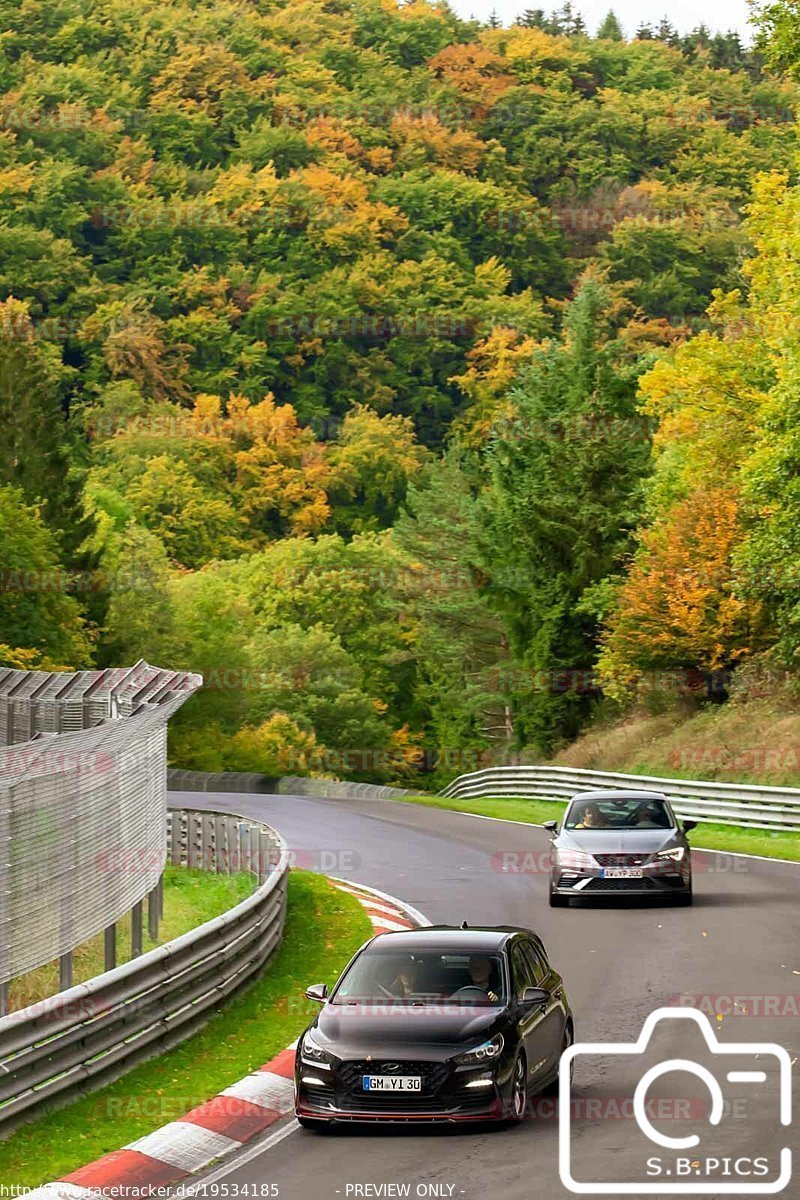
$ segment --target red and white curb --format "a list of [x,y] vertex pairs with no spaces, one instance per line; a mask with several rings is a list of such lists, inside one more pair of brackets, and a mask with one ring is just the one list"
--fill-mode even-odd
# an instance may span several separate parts
[[[179,1182],[234,1152],[293,1111],[295,1042],[268,1063],[177,1120],[81,1168],[58,1181],[30,1190],[25,1200],[94,1200],[105,1192],[123,1200],[128,1195],[142,1199]],[[337,879],[334,885],[358,900],[366,910],[376,934],[429,925],[428,919],[414,908],[380,891]]]

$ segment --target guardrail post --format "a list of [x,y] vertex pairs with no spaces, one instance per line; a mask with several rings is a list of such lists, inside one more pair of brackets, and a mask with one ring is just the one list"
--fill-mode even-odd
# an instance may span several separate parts
[[115,968],[117,964],[117,952],[116,925],[115,923],[108,926],[104,931],[104,970],[109,971]]
[[160,877],[159,882],[155,886],[148,894],[147,901],[148,923],[148,936],[154,942],[158,941],[159,913],[159,891]]
[[0,1017],[7,1015],[8,1011],[9,995],[9,985],[7,981],[0,984]]
[[231,874],[231,866],[230,857],[231,853],[230,844],[230,822],[228,818],[223,817],[219,819],[218,830],[218,838],[221,842],[221,846],[218,846],[217,869],[218,873]]
[[215,853],[214,822],[214,817],[204,813],[201,819],[201,867],[205,870],[211,870],[213,866]]
[[270,841],[268,833],[264,829],[259,829],[259,853],[258,874],[259,882],[262,883],[266,880],[270,867],[269,859]]
[[143,903],[140,901],[135,904],[131,910],[131,959],[141,956],[143,949]]
[[193,812],[188,815],[187,828],[187,865],[192,868],[202,867],[202,815],[197,812]]
[[248,832],[249,870],[256,875],[257,880],[260,882],[259,871],[259,831],[257,826],[251,826]]
[[72,951],[60,956],[59,961],[59,990],[64,991],[72,987],[73,983],[73,962]]

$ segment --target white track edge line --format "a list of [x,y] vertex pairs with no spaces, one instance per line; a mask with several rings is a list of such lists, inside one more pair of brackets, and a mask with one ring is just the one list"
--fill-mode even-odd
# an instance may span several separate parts
[[336,882],[358,888],[363,891],[374,895],[397,906],[399,910],[404,911],[421,926],[426,927],[431,926],[432,922],[419,910],[408,903],[378,889],[339,877],[328,876]]
[[293,1118],[279,1129],[249,1143],[243,1144],[242,1149],[230,1160],[198,1180],[194,1185],[182,1184],[178,1194],[182,1197],[205,1196],[208,1186],[226,1178],[234,1170],[238,1169],[300,1129],[299,1123]]

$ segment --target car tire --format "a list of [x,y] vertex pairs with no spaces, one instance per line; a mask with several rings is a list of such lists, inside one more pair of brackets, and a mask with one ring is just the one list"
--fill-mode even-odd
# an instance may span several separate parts
[[507,1123],[515,1125],[522,1122],[526,1113],[528,1101],[527,1072],[527,1061],[524,1053],[521,1049],[516,1056],[512,1076],[511,1099],[510,1097],[511,1112]]
[[549,895],[549,905],[553,908],[564,908],[569,907],[570,901],[569,897],[559,895],[551,891]]

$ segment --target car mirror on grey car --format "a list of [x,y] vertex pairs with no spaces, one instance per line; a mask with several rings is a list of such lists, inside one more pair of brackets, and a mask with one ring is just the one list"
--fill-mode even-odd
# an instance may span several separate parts
[[557,830],[558,826],[558,822],[555,820],[548,820],[543,823],[543,828],[553,832]]
[[311,1000],[320,1003],[324,1002],[328,995],[328,988],[325,983],[310,985],[305,992],[305,996]]
[[682,824],[683,830],[687,833],[696,828],[698,823],[697,821],[691,820],[685,820]]

